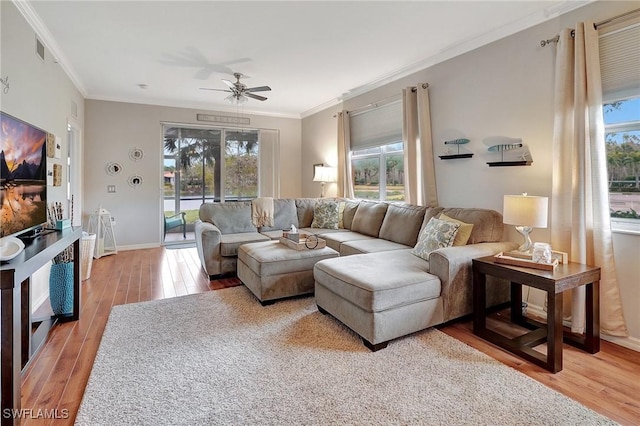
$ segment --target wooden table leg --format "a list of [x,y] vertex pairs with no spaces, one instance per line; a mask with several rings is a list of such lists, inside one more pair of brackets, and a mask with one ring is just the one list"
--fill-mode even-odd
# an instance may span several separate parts
[[511,317],[511,321],[516,324],[522,324],[523,320],[522,311],[522,285],[515,282],[511,282],[511,298],[510,303]]
[[22,282],[21,287],[21,350],[22,354],[21,359],[21,369],[27,364],[31,354],[31,313],[30,280],[29,278]]
[[474,269],[473,274],[473,330],[475,334],[482,333],[486,328],[486,276]]
[[586,318],[585,341],[584,350],[592,354],[600,351],[600,329],[599,325],[600,321],[599,298],[599,281],[585,285],[586,311]]
[[7,412],[4,410],[20,409],[21,405],[21,361],[21,307],[22,297],[19,285],[12,288],[0,290],[0,319],[1,351],[0,358],[1,394],[0,403],[1,407],[0,416],[2,426],[20,424],[19,418],[12,415],[11,411]]
[[563,310],[562,293],[556,293],[552,290],[547,292],[548,303],[547,326],[547,363],[548,369],[554,373],[562,370],[563,366],[562,354],[563,346]]

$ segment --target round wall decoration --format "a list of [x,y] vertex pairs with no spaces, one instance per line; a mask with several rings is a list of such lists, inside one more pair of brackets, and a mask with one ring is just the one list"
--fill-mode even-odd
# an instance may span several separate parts
[[140,148],[135,147],[130,150],[129,155],[130,159],[134,161],[137,161],[143,158],[144,154],[143,150]]
[[116,162],[108,162],[105,168],[108,175],[115,175],[119,174],[122,170],[123,168],[121,164]]
[[133,175],[128,178],[128,182],[130,186],[136,188],[142,185],[142,181],[143,181],[142,177],[138,175]]

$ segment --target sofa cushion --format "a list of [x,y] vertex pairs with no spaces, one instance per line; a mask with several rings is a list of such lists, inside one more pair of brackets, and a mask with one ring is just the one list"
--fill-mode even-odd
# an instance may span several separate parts
[[398,205],[394,204],[390,204],[385,215],[378,237],[407,246],[414,247],[416,243],[424,217],[426,207],[403,204]]
[[296,198],[295,201],[298,219],[298,228],[310,227],[313,220],[314,207],[317,200],[316,198]]
[[334,201],[318,201],[314,207],[314,217],[311,226],[313,228],[338,229],[338,203]]
[[370,239],[374,239],[374,237],[369,236],[351,231],[344,230],[343,232],[317,233],[321,238],[325,239],[327,246],[328,246],[337,251],[340,252],[340,245],[344,242],[348,241]]
[[432,218],[420,235],[417,243],[411,253],[427,261],[431,252],[438,249],[452,246],[457,232],[460,226],[460,224]]
[[277,230],[263,231],[261,228],[260,233],[261,234],[273,240],[279,240],[283,235],[283,231],[281,230]]
[[347,256],[357,254],[406,249],[410,249],[413,247],[379,238],[371,238],[373,239],[359,240],[355,240],[343,242],[340,246],[340,256]]
[[441,220],[447,221],[460,224],[460,228],[459,228],[453,243],[453,246],[459,246],[466,245],[473,229],[474,224],[469,224],[450,217],[444,214],[440,214],[438,218]]
[[473,208],[445,208],[441,212],[452,218],[474,225],[468,244],[473,244],[485,242],[501,242],[504,228],[502,215],[498,212],[494,210]]
[[343,225],[344,229],[351,229],[354,217],[356,212],[359,205],[359,201],[345,201],[343,216]]
[[338,228],[340,229],[344,229],[344,212],[346,201],[341,201],[339,202],[338,203]]
[[336,229],[318,228],[314,228],[308,227],[310,228],[299,228],[299,231],[302,232],[312,234],[319,235],[327,233],[350,232],[349,230],[345,229]]
[[226,257],[237,256],[239,246],[243,244],[256,242],[269,241],[271,238],[256,232],[242,232],[244,233],[228,234],[221,234],[220,255]]
[[257,228],[252,224],[251,217],[251,202],[229,202],[225,203],[203,203],[199,210],[199,216],[202,221],[208,222],[213,224],[220,229],[221,234],[229,234],[247,232],[257,232]]
[[274,199],[274,227],[261,227],[259,232],[267,232],[277,230],[289,229],[293,225],[297,227],[299,226],[296,205],[294,199]]
[[374,237],[378,237],[383,220],[388,207],[388,204],[380,202],[375,202],[361,201],[359,204],[354,216],[351,230],[356,232]]
[[441,283],[437,277],[428,273],[429,263],[412,255],[409,250],[396,250],[396,251],[356,255],[320,261],[314,267],[314,278],[332,292],[368,312],[379,312],[415,303],[422,300],[427,300],[438,298],[441,292]]
[[431,218],[436,217],[443,211],[443,207],[427,207],[425,213],[424,219],[420,229],[420,232],[422,232],[427,224],[430,220]]

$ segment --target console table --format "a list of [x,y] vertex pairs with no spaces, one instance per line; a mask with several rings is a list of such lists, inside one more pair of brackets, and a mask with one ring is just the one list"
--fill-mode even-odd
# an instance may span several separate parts
[[[21,373],[38,346],[32,343],[32,329],[30,283],[32,274],[45,265],[68,246],[73,245],[74,257],[74,297],[72,314],[54,316],[53,321],[74,321],[79,319],[80,307],[80,240],[82,236],[81,226],[38,236],[26,242],[24,251],[11,261],[0,264],[0,332],[1,344],[0,353],[1,407],[0,416],[2,425],[20,425],[20,419],[16,417],[6,416],[6,409],[20,410],[21,406]],[[45,333],[36,331],[34,335],[39,335],[43,340],[48,332],[48,327]]]
[[[489,256],[473,260],[473,332],[480,337],[531,362],[547,369],[554,373],[562,370],[562,351],[563,341],[574,346],[593,354],[600,350],[599,293],[600,268],[572,262],[558,265],[555,270],[549,271],[496,263],[493,257]],[[511,322],[534,331],[511,339],[486,328],[486,275],[511,281],[511,300],[510,304]],[[563,328],[562,296],[564,291],[583,285],[586,289],[586,322],[584,335],[576,335]],[[548,313],[546,325],[522,316],[522,284],[547,292]],[[547,342],[547,351],[546,355],[532,349],[543,342]]]

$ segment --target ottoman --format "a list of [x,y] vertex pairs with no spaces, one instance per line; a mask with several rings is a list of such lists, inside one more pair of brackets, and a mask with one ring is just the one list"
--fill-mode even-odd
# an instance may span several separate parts
[[328,260],[317,263],[314,268],[315,286],[315,298],[319,311],[324,314],[329,313],[360,336],[367,347],[373,352],[386,347],[389,341],[443,322],[443,301],[441,295],[441,280],[428,272],[428,263],[412,254],[410,250],[393,250],[393,251],[353,255]]
[[261,242],[245,244],[239,247],[238,256],[237,273],[238,277],[263,305],[271,304],[278,299],[299,295],[314,293],[313,267],[318,261],[331,258],[338,257],[339,253],[328,247],[310,250],[296,250],[288,247],[278,241]]

